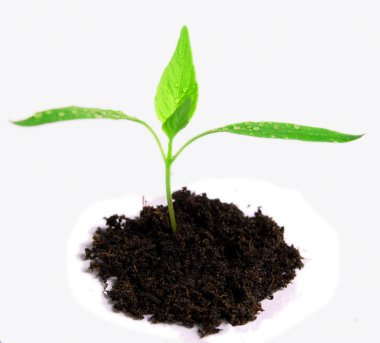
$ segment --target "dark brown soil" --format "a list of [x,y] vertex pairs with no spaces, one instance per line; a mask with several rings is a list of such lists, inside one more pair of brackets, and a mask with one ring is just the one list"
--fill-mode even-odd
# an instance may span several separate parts
[[297,249],[286,244],[283,237],[284,228],[262,213],[260,209],[251,217],[245,216],[235,205],[208,199],[206,194],[196,195],[185,189],[173,193],[178,229],[178,234],[172,235],[166,206],[144,207],[138,218],[130,219],[123,216],[114,215],[106,220],[106,227],[96,229],[91,246],[85,250],[85,258],[90,260],[90,270],[96,273],[105,286],[111,277],[115,280],[105,293],[116,311],[120,311],[138,320],[149,314],[151,323],[161,322],[181,324],[187,327],[197,326],[201,336],[218,332],[218,327],[224,320],[233,325],[241,325],[256,319],[257,314],[262,310],[260,302],[265,299],[271,299],[274,292],[287,286],[296,275],[295,270],[303,267],[302,259]]

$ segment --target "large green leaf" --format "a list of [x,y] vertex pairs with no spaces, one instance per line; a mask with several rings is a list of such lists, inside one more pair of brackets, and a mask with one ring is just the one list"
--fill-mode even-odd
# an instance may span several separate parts
[[56,122],[69,120],[84,119],[92,119],[96,118],[105,119],[120,119],[135,120],[136,118],[131,117],[119,111],[112,110],[108,110],[92,108],[87,108],[77,107],[71,106],[73,107],[57,108],[35,113],[34,115],[26,119],[19,121],[13,122],[16,124],[22,126],[33,126]]
[[363,135],[356,135],[346,134],[326,129],[300,125],[287,123],[267,122],[242,122],[229,125],[209,131],[210,133],[217,132],[226,132],[236,134],[265,138],[271,138],[286,139],[306,141],[325,142],[333,142],[342,143],[352,141],[361,137]]
[[155,107],[158,118],[164,124],[169,118],[175,114],[177,109],[188,99],[191,98],[189,110],[181,114],[185,117],[183,120],[173,122],[169,125],[173,125],[177,122],[181,122],[181,128],[177,129],[173,127],[174,131],[178,131],[186,126],[194,114],[196,107],[198,95],[198,88],[193,61],[188,30],[185,25],[181,31],[180,37],[175,51],[169,63],[164,71],[157,88],[155,99]]

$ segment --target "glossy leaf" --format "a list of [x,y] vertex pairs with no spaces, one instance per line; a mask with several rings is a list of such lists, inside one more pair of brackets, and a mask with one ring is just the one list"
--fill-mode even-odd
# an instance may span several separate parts
[[34,126],[57,122],[62,121],[82,119],[119,119],[136,120],[136,118],[131,117],[119,111],[90,108],[77,107],[71,106],[73,107],[57,108],[35,113],[34,115],[26,119],[14,122],[16,124],[22,126]]
[[174,138],[174,136],[188,124],[188,120],[187,120],[189,112],[191,111],[191,106],[192,102],[190,97],[188,98],[187,98],[183,104],[179,106],[172,116],[168,118],[162,126],[163,131],[164,131],[170,139]]
[[245,135],[263,138],[273,138],[320,142],[333,142],[342,143],[352,141],[361,137],[363,135],[355,135],[342,133],[326,129],[300,125],[287,123],[269,122],[242,122],[222,127],[211,131],[210,133],[217,132],[226,132],[236,134]]
[[[182,114],[186,117],[179,121],[175,120],[169,125],[173,126],[176,122],[181,123],[182,129],[189,122],[195,112],[198,95],[198,89],[192,55],[188,30],[185,25],[181,31],[180,37],[175,51],[169,63],[164,71],[157,88],[155,99],[155,107],[158,118],[163,124],[172,116],[176,113],[179,113],[175,111],[191,97],[191,104],[189,110]],[[181,129],[178,128],[174,130],[177,132]]]

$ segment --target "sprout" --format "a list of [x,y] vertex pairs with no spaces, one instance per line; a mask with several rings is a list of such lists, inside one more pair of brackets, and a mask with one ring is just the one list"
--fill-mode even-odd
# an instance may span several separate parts
[[153,136],[159,147],[165,166],[166,191],[169,214],[172,231],[176,234],[177,228],[171,190],[171,168],[173,163],[186,147],[200,138],[210,134],[223,132],[262,138],[271,138],[319,142],[342,143],[352,141],[361,137],[363,135],[356,135],[346,134],[322,128],[312,127],[295,124],[272,122],[244,122],[236,123],[203,132],[187,141],[177,152],[173,154],[173,141],[178,132],[185,128],[193,116],[196,109],[198,96],[198,87],[193,60],[188,30],[185,25],[181,31],[176,49],[169,63],[165,69],[158,85],[155,98],[155,107],[158,118],[162,124],[162,129],[168,137],[168,143],[166,153],[155,131],[144,121],[115,110],[106,110],[93,108],[69,107],[55,109],[39,112],[28,118],[14,123],[21,126],[33,126],[62,121],[80,119],[108,119],[133,121],[146,127]]

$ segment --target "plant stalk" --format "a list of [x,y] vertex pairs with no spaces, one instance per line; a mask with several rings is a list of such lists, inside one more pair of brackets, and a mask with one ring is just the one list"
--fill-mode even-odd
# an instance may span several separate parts
[[194,137],[185,143],[172,158],[172,162],[174,162],[176,159],[184,149],[188,146],[193,142],[198,139],[204,136],[214,133],[221,132],[217,129],[213,129],[204,132]]
[[138,123],[146,127],[150,132],[153,136],[160,150],[160,151],[165,164],[166,162],[166,157],[163,148],[159,139],[155,131],[144,121],[137,118],[131,117],[133,119],[128,119],[130,120]]
[[175,218],[175,214],[173,205],[171,189],[171,166],[173,161],[172,158],[172,139],[169,139],[168,146],[168,150],[166,159],[165,163],[165,167],[166,191],[168,208],[171,225],[172,230],[174,234],[177,232],[177,227]]

